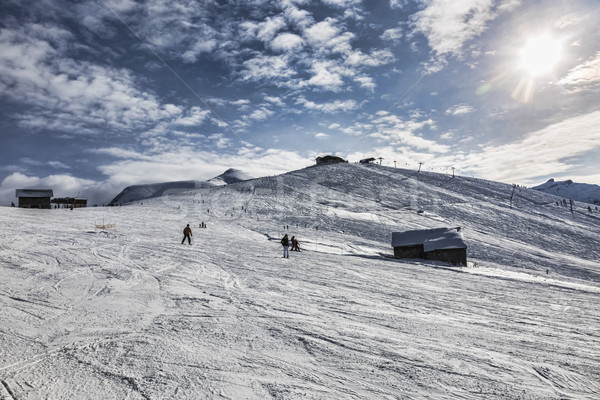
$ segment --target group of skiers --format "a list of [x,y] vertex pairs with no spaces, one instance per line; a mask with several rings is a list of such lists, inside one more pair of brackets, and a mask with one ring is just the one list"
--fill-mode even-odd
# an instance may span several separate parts
[[[291,244],[291,251],[300,251],[299,247],[299,243],[297,239],[293,236],[289,240],[287,233],[283,237],[280,242],[283,247],[283,258],[289,258],[289,248]],[[188,240],[188,244],[191,245],[191,236],[193,236],[192,231],[189,224],[187,224],[183,231],[184,236],[182,240],[181,244],[184,244],[186,239]],[[205,228],[204,222],[200,226],[204,225]]]
[[289,258],[289,247],[291,243],[291,251],[300,251],[299,247],[299,243],[295,237],[293,235],[291,239],[289,239],[287,234],[285,234],[281,241],[280,241],[283,247],[283,258]]

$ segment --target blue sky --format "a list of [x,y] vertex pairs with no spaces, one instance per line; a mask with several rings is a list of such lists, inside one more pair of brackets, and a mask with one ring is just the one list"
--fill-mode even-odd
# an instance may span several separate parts
[[383,165],[414,168],[422,161],[424,170],[450,172],[505,182],[533,185],[553,178],[600,184],[600,5],[599,1],[441,0],[402,1],[323,0],[239,1],[155,0],[23,1],[3,0],[0,7],[0,205],[10,204],[16,188],[53,187],[56,196],[84,196],[97,203],[107,202],[127,185],[189,179],[206,180],[233,166],[255,176],[271,175],[311,165],[317,155],[335,154],[355,162],[364,157],[383,157]]

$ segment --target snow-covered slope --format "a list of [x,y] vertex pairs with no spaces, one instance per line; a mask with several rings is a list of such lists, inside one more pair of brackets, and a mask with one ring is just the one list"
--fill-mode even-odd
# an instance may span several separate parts
[[[576,204],[573,212],[556,204],[554,196],[528,189],[518,188],[511,201],[512,186],[488,181],[367,165],[343,164],[316,166],[282,175],[155,198],[128,206],[69,210],[32,210],[0,207],[0,308],[0,399],[56,398],[201,399],[451,399],[593,399],[600,391],[600,306],[600,215]],[[425,261],[392,259],[391,231],[460,225],[471,261],[465,268]],[[298,237],[302,251],[282,260],[279,239],[285,233]],[[193,246],[180,244],[183,227],[189,223],[193,230]],[[117,229],[94,230],[95,224],[114,224]]]
[[253,177],[238,169],[230,168],[222,174],[209,180],[207,181],[216,185],[225,185],[253,179]]
[[565,199],[569,199],[596,205],[600,205],[600,186],[592,184],[578,183],[571,181],[573,180],[559,181],[557,182],[553,179],[549,179],[546,183],[533,187],[533,189],[558,196]]
[[203,181],[189,180],[191,181],[178,181],[150,184],[138,185],[134,185],[127,187],[114,198],[109,204],[114,205],[125,204],[136,201],[144,200],[150,198],[154,198],[189,190],[194,189],[206,188],[214,186],[213,184]]

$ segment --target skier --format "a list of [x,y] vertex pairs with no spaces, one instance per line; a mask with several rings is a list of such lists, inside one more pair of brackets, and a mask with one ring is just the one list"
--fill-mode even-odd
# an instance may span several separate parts
[[292,246],[291,251],[300,251],[298,245],[299,244],[297,240],[296,238],[295,240],[295,236],[292,236],[291,240],[291,244]]
[[288,236],[286,233],[282,239],[281,238],[281,243],[283,247],[283,258],[289,258],[289,241]]
[[184,236],[182,240],[181,244],[184,244],[186,237],[188,240],[189,245],[191,245],[191,241],[192,231],[189,225],[188,223],[186,227],[183,231]]

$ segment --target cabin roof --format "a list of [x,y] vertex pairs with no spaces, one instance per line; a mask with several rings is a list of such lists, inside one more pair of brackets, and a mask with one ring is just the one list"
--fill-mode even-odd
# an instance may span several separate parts
[[392,232],[392,247],[403,247],[419,245],[423,244],[425,252],[446,249],[458,249],[467,248],[467,246],[463,239],[462,235],[457,228],[436,228],[438,229],[414,230],[402,232]]
[[23,197],[38,198],[53,197],[53,190],[51,189],[17,189],[15,198],[16,197],[20,198]]

